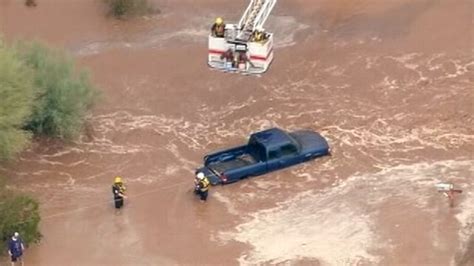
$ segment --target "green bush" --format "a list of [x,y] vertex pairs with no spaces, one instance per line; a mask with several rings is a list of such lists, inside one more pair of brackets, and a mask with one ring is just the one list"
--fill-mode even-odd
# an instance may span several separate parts
[[16,50],[8,47],[2,43],[0,38],[0,131],[0,159],[10,159],[17,153],[23,150],[25,146],[29,143],[30,134],[22,129],[26,122],[31,117],[33,102],[35,95],[32,84],[32,73],[20,59]]
[[24,61],[33,71],[33,81],[37,96],[34,104],[32,116],[25,128],[31,130],[32,133],[57,137],[64,139],[70,139],[75,137],[82,131],[85,115],[92,105],[98,93],[90,82],[87,74],[83,71],[77,71],[72,60],[62,53],[48,49],[38,44],[21,44],[22,57]]
[[104,0],[108,8],[109,14],[117,18],[123,18],[133,16],[139,16],[158,12],[158,10],[153,8],[149,3],[148,0]]
[[40,215],[39,214],[39,204],[33,199],[25,195],[15,193],[5,189],[4,185],[0,184],[0,237],[1,241],[0,243],[1,253],[7,249],[6,245],[8,240],[14,232],[19,232],[25,244],[33,243],[39,241],[41,237],[39,230]]
[[87,75],[84,71],[77,71],[72,60],[62,53],[48,49],[38,44],[32,44],[20,43],[15,46],[8,46],[0,39],[0,160],[5,160],[13,158],[15,154],[23,150],[29,143],[32,133],[68,139],[76,137],[82,130],[85,116],[98,94],[97,90],[92,86]]

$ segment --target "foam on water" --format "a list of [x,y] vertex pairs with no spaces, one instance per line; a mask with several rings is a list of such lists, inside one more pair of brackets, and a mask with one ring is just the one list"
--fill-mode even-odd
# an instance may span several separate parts
[[[472,180],[466,180],[471,184],[464,184],[470,186],[471,189],[463,191],[464,199],[460,206],[461,211],[456,215],[457,220],[461,223],[461,230],[459,230],[459,237],[461,240],[459,244],[459,253],[461,254],[465,253],[468,243],[470,239],[474,238],[474,193],[472,189],[473,185],[472,184]],[[451,265],[456,265],[456,261],[454,257],[451,261]],[[471,171],[471,174],[474,174],[474,171]]]
[[212,193],[212,197],[224,204],[226,206],[226,210],[231,214],[235,215],[239,215],[239,213],[236,209],[235,205],[232,200],[228,197],[224,196],[224,194],[220,192],[216,191]]
[[309,26],[305,24],[298,22],[295,17],[287,16],[270,16],[267,21],[266,27],[267,31],[274,33],[274,48],[282,48],[292,46],[296,44],[295,35],[304,30],[309,28]]
[[[403,199],[402,205],[409,204],[430,215],[435,222],[439,210],[447,206],[430,206],[429,201],[442,196],[435,191],[434,184],[446,180],[443,178],[453,172],[459,175],[453,181],[466,191],[474,190],[474,184],[469,181],[474,170],[474,160],[459,161],[449,160],[388,167],[377,173],[352,176],[337,186],[323,190],[306,191],[274,208],[259,211],[251,215],[250,219],[237,227],[235,231],[222,233],[222,240],[233,239],[249,244],[252,249],[242,255],[239,261],[244,264],[276,263],[303,258],[315,258],[328,265],[353,265],[364,262],[372,264],[380,262],[380,254],[393,248],[393,244],[383,240],[378,233],[378,210],[385,202]],[[474,194],[468,193],[459,199],[461,212],[455,217],[459,220],[462,235],[469,236],[472,232]],[[436,223],[432,223],[426,230],[434,242],[433,246],[436,250]],[[416,213],[407,215],[406,219],[415,219]],[[461,242],[466,240],[462,237]]]

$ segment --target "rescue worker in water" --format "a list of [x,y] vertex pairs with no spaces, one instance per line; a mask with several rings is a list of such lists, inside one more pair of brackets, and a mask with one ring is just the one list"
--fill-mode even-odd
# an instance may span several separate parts
[[200,196],[200,198],[201,202],[205,202],[207,199],[210,183],[207,177],[202,172],[198,172],[196,176],[195,183],[195,193]]
[[217,17],[219,18],[216,18],[215,22],[212,26],[211,31],[212,36],[216,37],[223,38],[225,34],[225,25],[223,20],[221,17]]
[[112,186],[112,192],[113,192],[115,208],[118,210],[118,209],[122,208],[122,207],[124,203],[124,198],[126,198],[125,194],[126,190],[126,188],[123,183],[122,179],[120,176],[116,176],[114,180],[114,184]]

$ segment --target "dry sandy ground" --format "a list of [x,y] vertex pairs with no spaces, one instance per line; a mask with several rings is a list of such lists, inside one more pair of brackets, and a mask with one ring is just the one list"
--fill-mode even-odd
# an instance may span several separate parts
[[[162,10],[161,14],[120,22],[106,17],[99,0],[38,0],[38,7],[29,10],[18,0],[2,0],[0,4],[0,30],[7,40],[38,39],[71,52],[82,66],[89,68],[94,81],[104,95],[89,118],[86,133],[72,144],[40,139],[16,161],[0,167],[0,173],[10,177],[12,186],[35,194],[42,202],[42,242],[29,248],[26,254],[27,265],[167,265],[184,264],[243,265],[284,263],[299,265],[474,265],[472,234],[474,225],[473,88],[473,2],[462,0],[377,1],[373,0],[305,0],[279,1],[265,28],[276,35],[275,60],[269,72],[259,78],[225,74],[209,70],[206,65],[208,28],[215,16],[222,15],[229,21],[237,21],[247,2],[209,0],[153,1]],[[207,152],[241,143],[248,134],[272,125],[289,129],[308,128],[319,131],[328,139],[332,148],[332,156],[275,173],[212,189],[208,204],[200,204],[191,193],[193,171]],[[128,182],[130,198],[123,212],[115,216],[110,200],[110,182],[119,173]],[[450,209],[444,197],[436,192],[434,183],[449,180],[465,191]]]

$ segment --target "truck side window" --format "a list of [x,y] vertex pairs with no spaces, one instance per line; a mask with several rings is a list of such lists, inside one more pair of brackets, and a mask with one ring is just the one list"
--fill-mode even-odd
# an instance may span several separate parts
[[279,155],[278,150],[273,150],[269,152],[269,160],[271,160],[279,157]]
[[284,156],[292,154],[297,152],[297,148],[292,144],[290,144],[282,146],[280,150],[281,156]]

